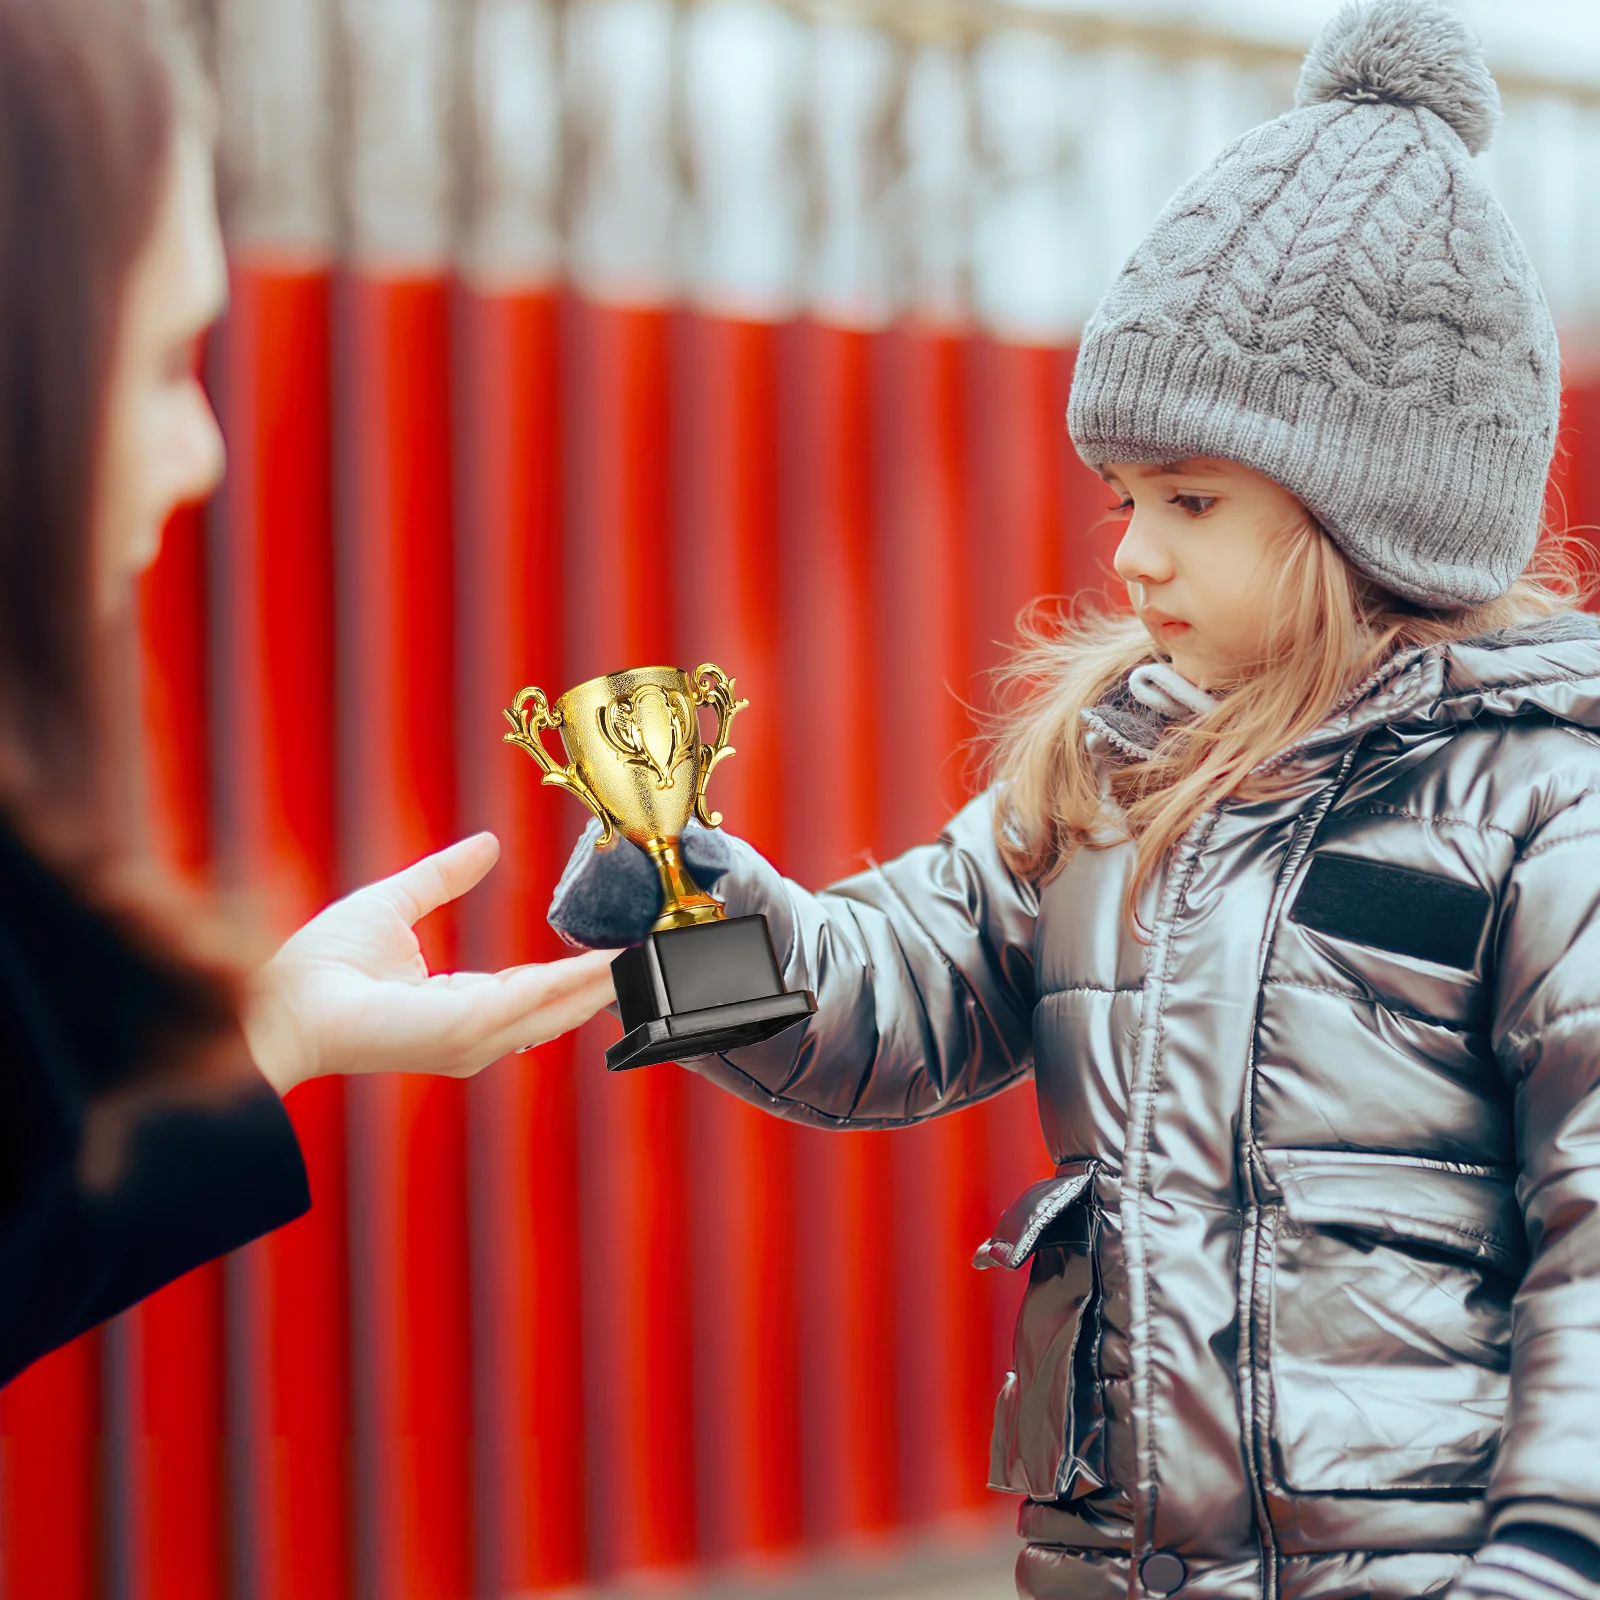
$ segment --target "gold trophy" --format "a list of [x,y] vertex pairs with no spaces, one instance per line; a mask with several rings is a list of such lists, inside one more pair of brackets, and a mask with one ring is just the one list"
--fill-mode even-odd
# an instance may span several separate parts
[[[567,691],[552,706],[540,688],[523,688],[505,715],[514,730],[504,738],[527,752],[543,769],[543,783],[563,788],[590,807],[603,826],[596,848],[608,848],[619,832],[646,853],[660,876],[663,912],[642,944],[623,951],[611,967],[625,1036],[605,1053],[609,1070],[620,1070],[757,1043],[801,1022],[816,1009],[810,992],[785,992],[764,916],[731,918],[692,881],[678,843],[691,814],[707,827],[718,827],[722,817],[706,808],[706,785],[720,760],[734,753],[727,740],[733,718],[748,702],[734,699],[734,681],[709,662],[691,674],[674,667],[642,667],[594,678]],[[570,762],[560,766],[542,740],[549,729],[559,730]],[[715,712],[717,733],[708,746],[701,736],[700,709]]]

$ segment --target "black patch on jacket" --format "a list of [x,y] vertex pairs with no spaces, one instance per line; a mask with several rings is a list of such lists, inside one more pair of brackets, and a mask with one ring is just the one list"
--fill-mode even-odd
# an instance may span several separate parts
[[1315,854],[1289,912],[1289,920],[1329,935],[1415,959],[1470,971],[1492,908],[1492,896],[1479,886],[1407,868],[1339,854]]

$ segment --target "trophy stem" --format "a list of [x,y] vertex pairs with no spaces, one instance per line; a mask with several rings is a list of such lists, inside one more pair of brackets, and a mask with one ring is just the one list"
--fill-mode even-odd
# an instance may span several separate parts
[[644,848],[658,871],[662,886],[664,899],[663,912],[652,927],[652,933],[724,920],[724,911],[719,903],[701,891],[690,876],[680,856],[676,840],[650,840]]

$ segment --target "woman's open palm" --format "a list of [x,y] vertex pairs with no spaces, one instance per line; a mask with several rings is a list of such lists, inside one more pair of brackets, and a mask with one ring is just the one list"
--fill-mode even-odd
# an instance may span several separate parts
[[495,973],[462,972],[430,974],[413,927],[423,916],[472,889],[497,861],[500,847],[493,835],[479,833],[333,903],[294,934],[258,975],[246,1027],[256,1064],[281,1093],[307,1077],[389,1071],[470,1076],[507,1053],[540,1044],[586,1021],[613,998],[608,952],[592,952],[550,963],[518,966]]

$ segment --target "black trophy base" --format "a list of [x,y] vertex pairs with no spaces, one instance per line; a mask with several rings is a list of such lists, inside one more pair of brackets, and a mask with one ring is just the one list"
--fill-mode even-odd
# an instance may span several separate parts
[[611,967],[625,1037],[606,1051],[606,1067],[614,1072],[760,1043],[801,1022],[816,1010],[810,992],[785,992],[764,917],[757,915],[653,933],[641,945],[622,951]]

